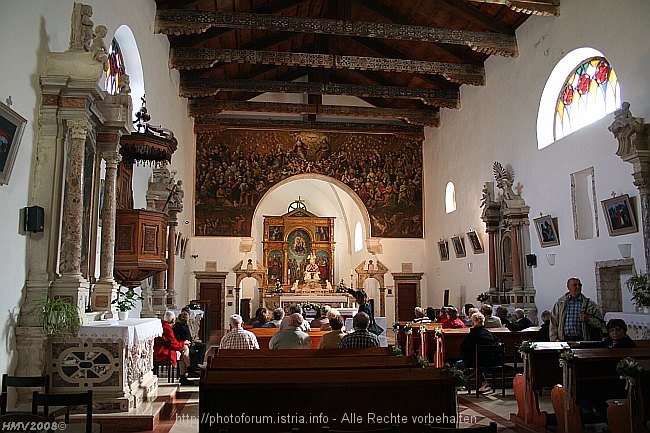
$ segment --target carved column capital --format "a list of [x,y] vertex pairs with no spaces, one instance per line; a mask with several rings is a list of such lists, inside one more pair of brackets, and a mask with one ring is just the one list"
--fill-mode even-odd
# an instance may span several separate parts
[[88,132],[92,130],[92,127],[88,121],[84,119],[77,119],[73,120],[68,120],[67,123],[68,129],[73,140],[85,140],[88,134]]

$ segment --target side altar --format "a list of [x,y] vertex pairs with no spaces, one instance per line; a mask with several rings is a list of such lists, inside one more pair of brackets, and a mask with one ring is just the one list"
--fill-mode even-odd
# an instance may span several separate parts
[[51,379],[51,392],[76,392],[93,390],[93,400],[94,412],[126,412],[147,401],[156,399],[158,385],[157,378],[153,373],[153,341],[155,337],[162,335],[161,321],[155,317],[145,319],[130,319],[123,321],[98,321],[89,323],[81,327],[76,338],[56,337],[52,339],[46,370]]

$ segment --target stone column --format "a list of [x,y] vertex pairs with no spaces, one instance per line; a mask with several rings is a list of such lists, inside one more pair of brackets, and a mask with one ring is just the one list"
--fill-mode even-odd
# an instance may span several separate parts
[[240,300],[240,292],[241,288],[240,287],[236,287],[234,288],[235,292],[235,313],[240,315],[241,314],[240,309],[241,311]]
[[122,156],[116,151],[102,151],[102,157],[106,163],[103,206],[101,218],[102,218],[101,244],[100,265],[100,276],[98,282],[95,284],[91,298],[91,303],[93,311],[107,311],[111,310],[110,303],[112,299],[116,297],[117,291],[119,287],[114,278],[115,229],[117,200],[116,193],[117,168]]
[[177,211],[170,208],[169,211],[169,220],[168,224],[169,228],[168,239],[168,248],[167,289],[167,300],[166,304],[169,309],[176,309],[176,297],[174,277],[175,273],[175,250],[176,246],[175,244],[176,228],[178,224],[177,219]]
[[511,258],[511,263],[513,274],[513,289],[518,289],[522,288],[521,279],[520,258],[519,253],[518,228],[517,224],[511,224],[511,249],[512,253]]
[[615,119],[608,129],[618,141],[618,147],[616,154],[623,160],[632,164],[634,183],[639,192],[640,210],[641,215],[640,219],[643,232],[644,253],[645,261],[645,273],[650,274],[650,124],[645,123],[643,118],[633,117],[629,109],[630,105],[628,102],[623,102],[622,107],[615,112]]
[[84,311],[87,304],[89,285],[88,281],[81,274],[82,235],[83,219],[83,193],[84,159],[86,140],[92,127],[87,120],[67,120],[69,142],[68,162],[65,193],[63,204],[63,221],[61,237],[61,250],[60,269],[61,277],[52,284],[52,294],[70,299],[71,302],[76,303],[80,311]]

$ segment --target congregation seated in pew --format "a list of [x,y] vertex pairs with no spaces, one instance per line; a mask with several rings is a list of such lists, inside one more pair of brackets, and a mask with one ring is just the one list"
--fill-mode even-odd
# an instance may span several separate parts
[[283,328],[281,328],[274,334],[269,343],[269,349],[309,349],[313,346],[311,340],[308,334],[302,330],[301,326],[305,321],[300,313],[294,312],[288,318],[288,324]]
[[254,333],[243,329],[242,325],[243,321],[242,317],[237,314],[230,315],[230,331],[223,336],[218,347],[221,349],[245,349],[252,350],[261,348]]
[[323,336],[318,346],[318,349],[329,349],[338,348],[343,338],[347,335],[343,329],[343,320],[342,316],[338,315],[329,318],[329,324],[332,330]]

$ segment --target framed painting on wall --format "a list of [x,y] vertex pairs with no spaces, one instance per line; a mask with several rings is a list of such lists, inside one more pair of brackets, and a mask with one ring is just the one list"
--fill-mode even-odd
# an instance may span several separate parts
[[449,260],[449,255],[448,242],[445,240],[440,240],[438,243],[439,252],[441,261],[445,261]]
[[11,173],[18,150],[23,131],[26,124],[27,120],[14,111],[8,106],[0,102],[0,184],[8,184]]
[[603,208],[607,224],[608,230],[610,236],[616,236],[638,232],[638,229],[636,221],[629,196],[625,193],[624,195],[601,201]]
[[455,254],[457,258],[461,258],[466,256],[466,252],[464,242],[464,237],[460,236],[453,236],[451,239],[454,248]]
[[466,233],[471,247],[474,254],[480,254],[485,252],[483,245],[479,236],[477,232],[473,230],[470,231]]
[[537,232],[541,247],[545,247],[556,246],[560,244],[560,243],[556,227],[552,217],[549,215],[545,215],[534,219],[535,228]]

